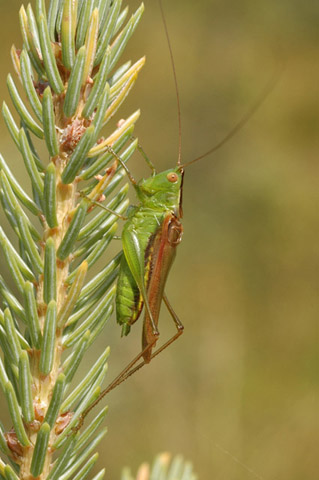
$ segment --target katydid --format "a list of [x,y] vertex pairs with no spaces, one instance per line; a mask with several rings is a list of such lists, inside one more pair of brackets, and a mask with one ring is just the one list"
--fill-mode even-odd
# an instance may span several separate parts
[[[79,430],[86,416],[103,397],[162,351],[180,336],[184,328],[168,301],[164,291],[167,278],[176,253],[176,247],[181,241],[183,229],[180,221],[182,216],[182,201],[183,169],[179,162],[175,168],[156,174],[154,168],[152,176],[137,183],[123,161],[110,147],[110,152],[116,157],[126,171],[140,201],[138,206],[130,207],[122,233],[122,240],[123,252],[117,284],[116,301],[116,309],[117,321],[122,327],[122,335],[127,335],[130,331],[131,325],[139,318],[144,304],[145,310],[142,339],[142,351],[133,360],[83,413],[80,421],[75,430]],[[151,352],[159,336],[158,325],[160,309],[163,300],[177,327],[177,333],[167,341],[157,351]],[[136,364],[142,357],[143,359],[136,367]]]
[[[134,372],[129,370],[142,357],[143,361],[134,371],[149,361],[183,333],[183,326],[169,303],[164,291],[165,286],[170,269],[176,254],[176,247],[181,241],[183,230],[181,223],[182,211],[182,199],[183,169],[179,159],[176,167],[157,174],[151,162],[147,160],[152,169],[153,175],[137,183],[126,165],[110,146],[107,150],[112,153],[125,170],[137,194],[140,204],[129,208],[127,217],[119,216],[126,220],[121,237],[122,241],[123,253],[120,265],[116,293],[116,315],[117,321],[122,327],[122,335],[128,335],[133,324],[139,319],[144,306],[145,310],[142,339],[142,351],[120,375],[119,380],[113,388]],[[177,327],[177,333],[170,339],[156,352],[152,352],[159,336],[158,325],[160,309],[163,300]],[[97,202],[92,202],[102,207],[107,208]],[[119,214],[106,209],[114,214]]]

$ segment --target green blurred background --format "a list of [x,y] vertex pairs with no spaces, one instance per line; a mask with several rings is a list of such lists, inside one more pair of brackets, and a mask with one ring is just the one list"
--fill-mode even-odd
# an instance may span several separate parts
[[[191,160],[217,143],[254,103],[271,77],[278,72],[278,84],[244,129],[221,150],[186,170],[184,194],[184,237],[167,286],[168,295],[185,326],[185,335],[154,362],[109,395],[108,435],[100,449],[100,467],[106,466],[108,479],[118,479],[122,465],[136,466],[161,451],[181,453],[193,461],[201,480],[245,480],[249,479],[316,480],[319,471],[318,448],[318,253],[319,51],[319,1],[275,0],[175,0],[164,4],[176,63],[182,107],[183,141],[183,161]],[[136,131],[144,148],[159,169],[169,168],[176,163],[178,143],[176,102],[168,51],[157,1],[146,1],[144,17],[124,56],[137,60],[146,53],[147,63],[118,119],[141,107],[142,113]],[[12,70],[9,53],[11,44],[21,45],[18,23],[19,0],[0,1],[1,28],[0,73],[1,96],[9,101],[5,86],[7,72]],[[112,346],[108,378],[112,379],[140,348],[140,328],[137,324],[129,338],[121,339],[119,329],[112,320],[100,341],[101,350],[106,343]],[[23,183],[22,163],[1,120],[1,151]],[[168,338],[175,331],[164,309],[160,325],[162,338]],[[140,156],[136,156],[130,165],[137,178],[148,173]],[[128,2],[132,11],[139,3],[134,0]],[[94,349],[89,360],[97,358]]]

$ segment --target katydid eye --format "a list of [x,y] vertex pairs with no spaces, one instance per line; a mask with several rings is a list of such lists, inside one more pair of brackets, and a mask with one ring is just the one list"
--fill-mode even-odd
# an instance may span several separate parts
[[167,174],[167,179],[172,183],[173,183],[177,182],[178,178],[178,175],[176,173],[170,172],[172,173]]

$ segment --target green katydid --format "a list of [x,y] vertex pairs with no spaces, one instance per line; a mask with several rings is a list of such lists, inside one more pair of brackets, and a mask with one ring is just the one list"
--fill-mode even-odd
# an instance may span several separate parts
[[[140,201],[138,206],[130,207],[122,233],[122,240],[123,252],[117,284],[116,303],[117,322],[122,325],[122,335],[128,335],[132,324],[139,318],[144,304],[145,312],[142,340],[142,351],[133,360],[83,413],[80,421],[75,430],[79,430],[86,416],[103,397],[168,346],[182,334],[184,328],[168,301],[164,291],[167,278],[176,253],[176,247],[181,241],[183,229],[180,221],[182,216],[182,197],[183,169],[179,160],[176,168],[156,174],[153,166],[153,175],[137,183],[123,161],[110,147],[108,150],[113,154],[126,171]],[[158,323],[161,304],[163,300],[176,325],[177,333],[156,351],[152,351],[159,336]],[[136,363],[142,358],[144,359],[136,367]]]
[[[109,391],[120,383],[164,349],[182,334],[183,326],[169,303],[164,291],[167,278],[176,253],[176,247],[181,241],[183,229],[181,224],[182,210],[182,197],[183,169],[179,159],[176,167],[160,173],[156,173],[154,166],[147,160],[153,171],[152,177],[136,182],[125,163],[109,146],[108,151],[112,153],[125,170],[136,192],[140,202],[138,206],[130,206],[121,236],[123,251],[117,283],[116,300],[116,313],[117,321],[122,327],[122,335],[128,335],[133,324],[139,319],[144,305],[145,311],[142,340],[142,351],[125,369],[110,386]],[[176,325],[177,333],[155,352],[151,352],[159,336],[158,323],[162,300],[165,303]],[[143,362],[132,370],[133,365],[142,357]]]

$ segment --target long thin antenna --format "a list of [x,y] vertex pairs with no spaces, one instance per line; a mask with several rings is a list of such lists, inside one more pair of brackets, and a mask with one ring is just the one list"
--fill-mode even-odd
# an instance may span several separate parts
[[252,106],[234,126],[222,140],[218,142],[215,146],[203,154],[193,160],[181,165],[181,169],[194,163],[200,160],[221,148],[225,144],[239,132],[248,122],[264,102],[269,95],[272,91],[280,77],[277,72],[269,81],[259,97],[258,97],[256,102]]
[[179,142],[178,159],[177,166],[181,165],[182,137],[181,114],[180,99],[178,87],[177,77],[174,59],[170,38],[162,4],[162,0],[159,0],[159,4],[162,18],[164,26],[169,49],[174,79],[176,95],[177,104],[178,112],[179,136]]

